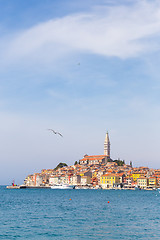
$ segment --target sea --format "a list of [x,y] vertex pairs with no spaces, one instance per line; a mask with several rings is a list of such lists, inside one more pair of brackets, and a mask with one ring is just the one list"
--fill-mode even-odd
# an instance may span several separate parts
[[155,239],[160,240],[160,195],[159,191],[131,190],[105,190],[77,189],[64,190],[42,189],[8,189],[4,186],[0,186],[0,239],[30,239],[39,240],[44,239],[68,240],[95,239],[99,240],[103,239],[105,240],[122,239],[133,240],[146,239],[144,240]]

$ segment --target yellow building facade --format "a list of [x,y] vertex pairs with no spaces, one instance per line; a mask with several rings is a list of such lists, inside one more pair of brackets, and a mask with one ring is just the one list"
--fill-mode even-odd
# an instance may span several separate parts
[[137,178],[138,179],[144,176],[144,174],[138,173],[134,173],[130,176],[133,178],[134,182],[137,182]]
[[100,183],[102,187],[102,188],[106,189],[110,189],[113,188],[113,184],[116,183],[120,183],[120,179],[119,176],[118,176],[114,174],[106,174],[102,175],[100,179]]

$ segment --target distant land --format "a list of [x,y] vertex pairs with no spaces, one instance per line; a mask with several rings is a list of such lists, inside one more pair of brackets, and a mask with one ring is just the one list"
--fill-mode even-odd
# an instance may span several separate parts
[[[53,169],[42,169],[40,173],[36,173],[28,175],[25,179],[24,183],[21,187],[50,187],[63,184],[75,186],[75,188],[83,188],[100,189],[98,188],[107,189],[128,189],[133,190],[137,189],[154,190],[160,186],[160,169],[155,170],[147,167],[133,167],[131,162],[127,165],[124,160],[116,159],[118,160],[112,160],[110,156],[110,144],[109,135],[107,131],[104,143],[104,155],[92,155],[90,156],[86,154],[83,158],[78,161],[75,161],[74,165],[69,166],[65,163],[61,162]],[[13,187],[19,187],[12,183]]]

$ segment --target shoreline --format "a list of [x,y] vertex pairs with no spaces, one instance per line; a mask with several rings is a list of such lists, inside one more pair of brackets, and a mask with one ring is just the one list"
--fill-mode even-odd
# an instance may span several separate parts
[[[104,188],[97,188],[85,186],[75,186],[75,190],[88,190],[86,189],[95,190],[115,190],[113,191],[119,190],[123,190],[121,191],[128,190],[137,191],[141,190],[150,191],[155,191],[159,190],[159,188],[153,189],[139,189],[135,188],[137,189],[133,188],[108,188],[110,189]],[[29,186],[21,185],[17,185],[15,186],[6,186],[7,189],[51,189],[51,186]],[[62,188],[61,190],[63,190]]]

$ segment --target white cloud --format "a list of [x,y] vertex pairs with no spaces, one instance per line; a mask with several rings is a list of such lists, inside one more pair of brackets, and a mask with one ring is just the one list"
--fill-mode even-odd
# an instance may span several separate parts
[[84,14],[77,14],[57,19],[55,19],[42,23],[24,31],[16,33],[14,36],[10,36],[10,39],[5,41],[3,51],[4,55],[4,59],[13,61],[26,59],[36,58],[43,62],[55,59],[73,51],[85,52],[107,56],[113,56],[121,58],[135,57],[150,51],[156,50],[158,48],[158,44],[160,31],[160,3],[157,1],[153,1],[148,4],[146,0],[145,1],[137,2],[133,5],[105,7],[100,7],[94,8],[91,12]]

